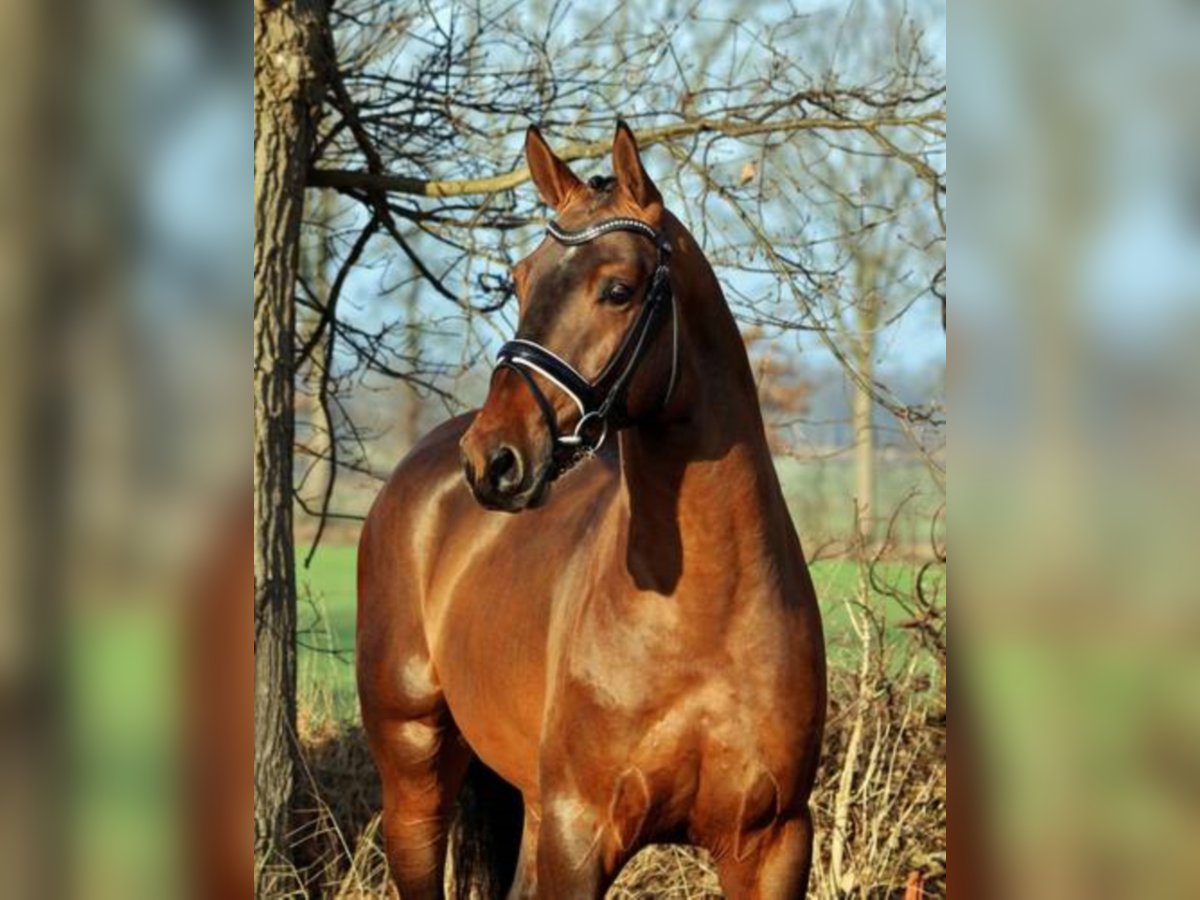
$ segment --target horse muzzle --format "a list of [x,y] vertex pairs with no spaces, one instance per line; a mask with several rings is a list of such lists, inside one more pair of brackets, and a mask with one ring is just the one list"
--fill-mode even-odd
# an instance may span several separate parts
[[461,446],[464,476],[477,501],[486,509],[513,513],[543,505],[549,489],[551,467],[548,462],[535,466],[516,448],[506,443],[500,443],[482,450],[472,447],[465,438]]

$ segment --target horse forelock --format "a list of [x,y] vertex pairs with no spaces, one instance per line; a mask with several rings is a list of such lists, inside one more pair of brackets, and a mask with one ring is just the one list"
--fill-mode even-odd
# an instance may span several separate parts
[[565,208],[561,209],[558,218],[563,227],[573,228],[580,227],[597,219],[619,215],[636,216],[638,212],[637,208],[629,203],[623,192],[617,190],[619,183],[614,175],[595,175],[588,179],[583,189],[575,191]]
[[606,194],[610,193],[617,183],[615,176],[609,175],[597,175],[590,178],[587,183],[589,188],[595,193]]

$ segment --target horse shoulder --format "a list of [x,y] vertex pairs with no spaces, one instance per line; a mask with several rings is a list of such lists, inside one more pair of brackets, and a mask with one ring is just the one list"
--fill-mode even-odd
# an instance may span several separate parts
[[363,525],[358,551],[357,670],[364,707],[373,705],[415,716],[440,701],[440,689],[431,667],[430,652],[425,633],[424,604],[438,547],[444,539],[447,516],[444,511],[452,491],[461,487],[461,475],[457,469],[457,439],[470,424],[471,414],[446,421],[424,438],[402,459],[377,497]]

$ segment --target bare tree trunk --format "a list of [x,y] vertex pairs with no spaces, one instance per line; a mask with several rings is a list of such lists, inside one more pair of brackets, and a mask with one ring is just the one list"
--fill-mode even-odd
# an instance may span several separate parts
[[[333,424],[326,395],[332,365],[333,323],[324,329],[312,350],[305,376],[305,391],[298,403],[298,414],[308,416],[310,427],[307,443],[312,460],[304,492],[307,508],[322,511],[327,493],[331,488],[335,477],[333,451]],[[326,232],[336,212],[333,191],[319,191],[319,200],[308,218],[309,224],[317,226],[312,242],[302,252],[301,265],[316,297],[323,305],[330,301],[330,283],[326,273],[329,263]],[[315,310],[309,317],[310,323],[301,323],[300,333],[319,327],[322,316]]]
[[254,0],[254,330],[255,446],[254,450],[255,760],[255,894],[263,895],[273,866],[286,861],[286,838],[295,764],[296,608],[292,523],[294,291],[305,180],[314,132],[314,114],[321,87],[320,40],[325,9],[320,0]]
[[876,438],[873,420],[874,400],[868,388],[874,380],[874,359],[880,307],[879,295],[874,283],[875,268],[861,257],[857,267],[861,298],[856,310],[855,366],[863,382],[854,385],[853,416],[855,451],[855,495],[859,517],[858,524],[861,540],[868,549],[875,533],[876,501]]
[[[859,526],[863,537],[868,543],[874,534],[875,496],[875,461],[876,451],[873,424],[873,400],[869,392],[859,385],[855,385],[853,403],[853,421],[855,448],[855,496],[859,513]],[[857,369],[866,380],[872,377],[872,367],[869,362],[864,365],[860,359]]]
[[[418,368],[422,350],[421,332],[418,326],[419,313],[418,302],[418,291],[415,284],[409,289],[406,299],[406,351],[412,368]],[[421,423],[424,410],[424,402],[414,385],[410,383],[407,388],[405,419],[405,452],[411,449],[421,437]]]

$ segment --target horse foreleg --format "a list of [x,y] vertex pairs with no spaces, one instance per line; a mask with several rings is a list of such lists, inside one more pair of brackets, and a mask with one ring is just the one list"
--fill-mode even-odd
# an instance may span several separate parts
[[508,894],[507,900],[530,900],[537,896],[537,848],[540,823],[540,812],[526,798],[525,817],[520,850],[514,882]]
[[718,875],[727,900],[803,900],[807,892],[812,849],[812,829],[810,814],[804,809],[792,817],[779,821],[755,834],[743,836],[736,844],[741,852],[730,852],[727,847],[717,861]]
[[444,875],[448,834],[454,813],[454,803],[470,761],[470,753],[458,739],[456,728],[445,709],[420,719],[373,722],[367,728],[373,755],[381,778],[383,794],[382,824],[391,874],[403,900],[438,900],[444,896]]
[[537,839],[537,897],[556,900],[568,897],[579,900],[602,897],[630,854],[614,838],[608,822],[595,808],[579,799],[571,797],[559,797],[545,804]]

